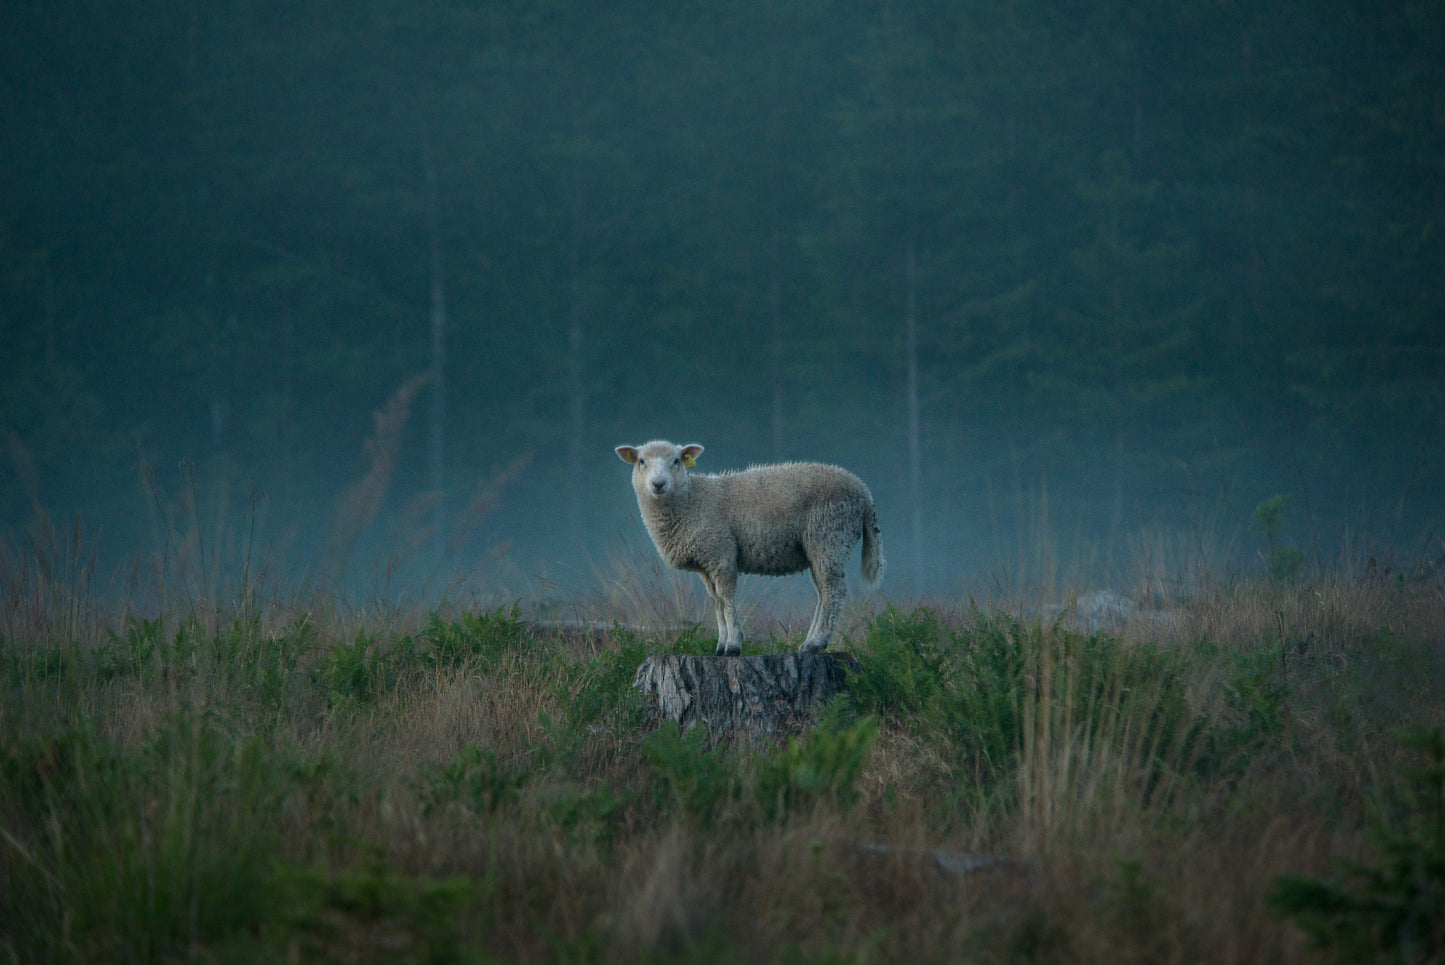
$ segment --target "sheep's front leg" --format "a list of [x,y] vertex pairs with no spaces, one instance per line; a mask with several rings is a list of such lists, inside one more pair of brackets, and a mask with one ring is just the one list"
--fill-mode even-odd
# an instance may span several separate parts
[[832,567],[815,564],[809,569],[819,597],[814,616],[807,635],[799,650],[804,653],[822,652],[828,648],[847,594],[846,578],[842,565]]
[[736,612],[735,599],[737,576],[736,571],[725,570],[720,572],[704,575],[704,580],[713,603],[718,626],[718,643],[716,651],[717,656],[740,656],[743,637],[741,624]]
[[726,626],[724,612],[715,584],[710,574],[706,572],[699,572],[700,577],[704,583],[710,602],[713,608],[717,627],[718,641],[716,653],[722,656],[724,643],[726,639]]

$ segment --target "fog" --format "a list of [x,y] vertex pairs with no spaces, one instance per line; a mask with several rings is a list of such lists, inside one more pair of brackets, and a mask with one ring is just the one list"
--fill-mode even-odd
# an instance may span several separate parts
[[788,458],[838,462],[869,483],[881,512],[889,600],[954,599],[1111,586],[1171,594],[1199,579],[1290,579],[1315,570],[1408,573],[1445,562],[1445,170],[1445,14],[1432,5],[865,2],[295,4],[250,0],[9,4],[0,15],[0,460],[0,533],[7,581],[58,579],[85,568],[99,591],[171,606],[180,592],[224,595],[263,576],[276,596],[524,602],[578,608],[656,567],[616,445],[663,438],[706,445],[699,472]]

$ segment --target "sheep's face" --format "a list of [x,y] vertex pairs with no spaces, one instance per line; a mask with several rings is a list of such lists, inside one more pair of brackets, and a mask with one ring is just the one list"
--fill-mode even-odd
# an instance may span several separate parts
[[653,441],[641,447],[619,446],[616,451],[620,458],[633,465],[633,485],[640,498],[663,500],[688,488],[687,471],[696,465],[696,459],[703,451],[703,446],[696,444],[679,446],[663,441]]

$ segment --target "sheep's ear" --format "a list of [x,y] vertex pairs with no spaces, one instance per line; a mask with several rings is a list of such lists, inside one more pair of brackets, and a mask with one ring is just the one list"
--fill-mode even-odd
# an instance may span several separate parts
[[625,445],[616,447],[615,451],[622,460],[630,464],[636,463],[639,456],[639,450],[632,446]]
[[702,454],[704,450],[703,446],[696,444],[692,444],[685,446],[682,450],[682,456],[684,464],[687,468],[691,469],[696,467],[696,458]]

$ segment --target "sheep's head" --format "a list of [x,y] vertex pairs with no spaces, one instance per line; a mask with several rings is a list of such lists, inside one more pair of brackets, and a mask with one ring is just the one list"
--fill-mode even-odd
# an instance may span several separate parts
[[696,466],[696,458],[702,454],[704,447],[698,444],[680,446],[664,441],[652,441],[639,448],[631,446],[619,446],[615,450],[621,459],[633,465],[633,485],[639,496],[659,500],[666,499],[675,492],[684,491],[688,488],[687,470]]

